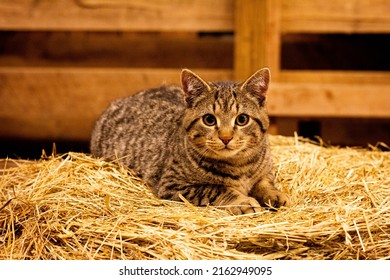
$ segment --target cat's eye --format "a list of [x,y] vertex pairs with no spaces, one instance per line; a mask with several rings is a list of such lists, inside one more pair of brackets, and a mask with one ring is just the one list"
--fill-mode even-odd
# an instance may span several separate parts
[[212,126],[216,125],[216,120],[215,116],[214,116],[211,114],[207,114],[203,116],[203,120],[204,124],[206,124],[208,126]]
[[236,124],[240,126],[246,126],[244,125],[248,124],[249,120],[249,116],[245,114],[241,114],[239,115],[238,115],[235,121]]

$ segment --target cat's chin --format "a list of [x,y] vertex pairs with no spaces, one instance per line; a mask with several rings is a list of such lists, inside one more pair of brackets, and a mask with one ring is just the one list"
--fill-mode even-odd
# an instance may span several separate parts
[[214,150],[212,152],[213,156],[211,157],[217,159],[215,160],[222,159],[230,159],[235,158],[238,154],[240,150],[234,149],[222,148],[224,149]]

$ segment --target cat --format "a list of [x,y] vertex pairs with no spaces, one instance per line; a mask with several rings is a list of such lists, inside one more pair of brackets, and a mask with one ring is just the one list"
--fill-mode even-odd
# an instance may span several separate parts
[[225,206],[234,214],[247,214],[259,212],[262,207],[276,208],[290,205],[289,196],[275,188],[273,168],[267,133],[269,119],[266,108],[266,96],[270,79],[270,72],[267,67],[259,70],[242,83],[229,81],[207,82],[193,72],[187,69],[182,70],[181,77],[182,87],[173,85],[147,90],[113,102],[97,121],[92,133],[90,147],[92,155],[113,161],[118,160],[132,170],[148,184],[159,198],[177,201],[186,200],[197,206]]

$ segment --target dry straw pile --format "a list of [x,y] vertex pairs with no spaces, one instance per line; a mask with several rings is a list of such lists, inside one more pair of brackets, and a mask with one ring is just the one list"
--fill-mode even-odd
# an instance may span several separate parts
[[280,187],[291,195],[294,207],[274,212],[265,210],[258,215],[232,216],[225,210],[212,207],[197,208],[190,204],[158,200],[148,188],[130,174],[125,168],[93,158],[85,154],[71,153],[30,163],[16,161],[17,167],[5,169],[0,176],[0,259],[390,259],[390,152],[335,147],[325,148],[301,139],[271,136],[277,177]]

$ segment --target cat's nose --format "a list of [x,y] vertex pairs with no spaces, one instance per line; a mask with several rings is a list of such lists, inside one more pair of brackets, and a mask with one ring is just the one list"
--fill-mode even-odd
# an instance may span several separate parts
[[226,145],[231,141],[233,137],[229,136],[222,136],[224,137],[219,137],[222,142]]

